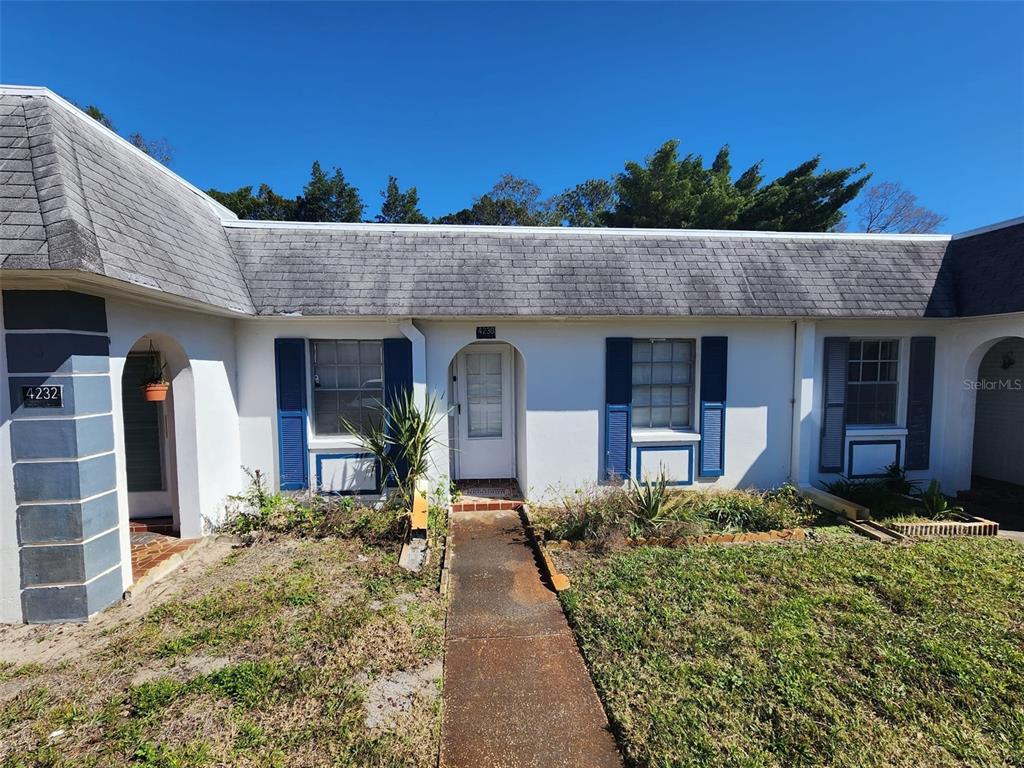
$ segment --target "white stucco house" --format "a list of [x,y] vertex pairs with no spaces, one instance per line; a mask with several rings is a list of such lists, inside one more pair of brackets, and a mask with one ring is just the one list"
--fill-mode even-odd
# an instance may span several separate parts
[[[131,519],[170,515],[183,536],[199,536],[223,516],[226,497],[245,487],[244,468],[261,470],[276,488],[372,493],[380,490],[375,468],[338,424],[374,418],[373,402],[404,390],[440,398],[451,414],[440,428],[450,448],[435,457],[436,478],[514,478],[531,498],[664,467],[673,483],[697,487],[773,486],[789,480],[806,486],[844,475],[869,477],[896,460],[917,478],[938,478],[948,493],[969,488],[976,475],[1024,485],[1024,218],[960,235],[882,236],[878,235],[246,222],[44,88],[0,88],[0,380],[0,621],[82,620],[114,601],[133,583],[128,534]],[[172,384],[164,403],[146,403],[138,387],[156,361]]]

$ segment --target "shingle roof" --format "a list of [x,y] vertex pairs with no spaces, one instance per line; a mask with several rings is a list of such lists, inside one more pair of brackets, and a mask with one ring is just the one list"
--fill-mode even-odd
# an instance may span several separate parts
[[0,258],[4,269],[69,269],[103,275],[205,303],[249,313],[255,309],[212,202],[110,132],[90,124],[90,119],[48,95],[0,93],[0,183]]
[[951,245],[952,277],[956,290],[959,314],[965,316],[989,315],[1024,311],[1024,218],[1010,224],[975,234],[954,238]]
[[935,291],[936,280],[948,243],[948,239],[883,239],[750,235],[608,230],[505,229],[362,226],[340,227],[267,227],[239,221],[227,225],[228,238],[245,274],[259,314],[444,316],[521,315],[609,316],[614,315],[895,316],[951,316],[955,311],[947,291]]
[[45,89],[0,87],[0,266],[4,269],[67,269],[97,274],[247,314],[406,316],[630,316],[941,317],[1024,310],[1021,231],[954,241],[939,236],[899,237],[680,231],[356,225],[312,225],[239,221],[211,199]]

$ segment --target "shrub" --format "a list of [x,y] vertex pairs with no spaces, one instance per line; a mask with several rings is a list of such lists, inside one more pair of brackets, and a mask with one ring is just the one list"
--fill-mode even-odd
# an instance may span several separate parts
[[357,503],[353,497],[314,494],[296,495],[267,492],[261,471],[250,472],[246,469],[251,485],[241,494],[229,497],[228,512],[221,530],[251,539],[264,535],[286,534],[319,538],[330,536],[378,541],[393,541],[401,538],[405,530],[408,508],[398,496],[390,497],[371,506]]
[[626,488],[582,488],[562,499],[558,505],[540,510],[534,522],[551,538],[573,540],[605,540],[617,536],[643,536],[676,537],[712,531],[764,531],[794,527],[813,523],[819,515],[813,505],[802,497],[797,489],[789,484],[767,491],[745,490],[719,490],[675,491],[669,488],[664,477],[642,482],[631,481]]
[[963,512],[962,508],[950,505],[948,498],[943,494],[937,480],[932,480],[925,490],[919,490],[919,482],[907,479],[905,471],[895,463],[886,468],[886,475],[880,478],[854,480],[844,477],[825,485],[826,490],[835,495],[867,507],[873,517],[880,518],[904,517],[910,519],[922,517],[938,520],[947,519]]

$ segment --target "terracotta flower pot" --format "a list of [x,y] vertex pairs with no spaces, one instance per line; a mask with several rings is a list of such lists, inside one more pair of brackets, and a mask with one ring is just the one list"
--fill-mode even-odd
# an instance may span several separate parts
[[146,401],[153,402],[160,402],[166,399],[169,384],[165,383],[150,383],[142,386],[142,390]]

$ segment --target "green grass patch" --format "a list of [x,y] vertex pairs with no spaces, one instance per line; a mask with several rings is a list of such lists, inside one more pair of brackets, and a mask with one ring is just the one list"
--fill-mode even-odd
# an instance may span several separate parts
[[1024,757],[1024,548],[1008,541],[982,540],[927,542],[909,548],[836,541],[798,546],[708,547],[685,549],[644,548],[578,561],[563,601],[630,764],[640,766],[887,766],[1022,765]]
[[365,724],[364,697],[377,677],[418,668],[442,654],[444,606],[436,589],[437,570],[414,577],[398,569],[392,546],[344,539],[282,535],[238,551],[205,571],[187,575],[191,581],[140,617],[86,635],[95,648],[64,663],[30,666],[0,665],[0,682],[18,690],[0,704],[0,766],[82,768],[114,766],[187,767],[208,765],[425,767],[437,764],[439,703],[423,697],[415,710],[371,731]]

